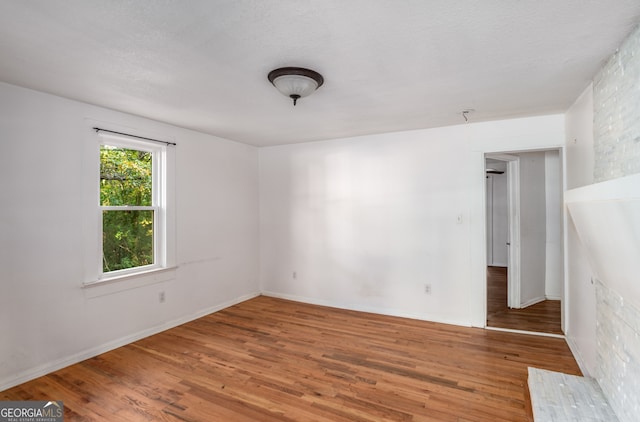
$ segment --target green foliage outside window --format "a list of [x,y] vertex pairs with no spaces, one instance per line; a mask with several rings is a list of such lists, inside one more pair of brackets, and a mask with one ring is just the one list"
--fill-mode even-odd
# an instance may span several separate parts
[[[105,206],[152,206],[152,160],[153,154],[149,152],[103,145],[100,150],[100,205]],[[107,272],[153,264],[153,231],[154,213],[153,209],[139,210],[103,210],[103,272]]]

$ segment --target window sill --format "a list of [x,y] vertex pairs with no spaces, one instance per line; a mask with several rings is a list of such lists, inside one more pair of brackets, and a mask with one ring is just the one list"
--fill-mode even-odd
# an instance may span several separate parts
[[173,267],[156,268],[145,271],[120,275],[121,276],[110,277],[83,283],[82,288],[85,292],[85,296],[89,298],[110,294],[141,287],[174,279],[177,266],[171,266]]

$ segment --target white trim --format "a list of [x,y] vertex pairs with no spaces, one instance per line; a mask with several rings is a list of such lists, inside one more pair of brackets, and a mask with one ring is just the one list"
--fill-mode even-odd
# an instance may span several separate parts
[[[478,310],[482,309],[482,321],[474,322],[474,326],[492,329],[487,324],[487,286],[486,273],[487,263],[486,202],[486,183],[483,181],[483,193],[482,202],[477,204],[477,206],[482,205],[479,209],[484,219],[482,248],[476,248],[477,257],[474,255],[472,258],[480,258],[480,251],[482,259],[477,261],[477,268],[474,264],[474,286],[478,285],[477,292],[482,294],[477,296],[477,300],[475,295],[473,300],[481,301],[481,306]],[[563,186],[566,186],[567,179],[566,170],[566,157],[564,144],[558,144],[532,148],[526,148],[503,152],[497,151],[494,149],[481,149],[473,152],[477,155],[478,164],[482,159],[483,180],[486,173],[483,171],[486,167],[486,158],[500,159],[509,158],[510,154],[516,154],[528,152],[558,150],[562,158],[562,180]],[[570,326],[569,315],[569,298],[567,294],[568,290],[568,259],[566,237],[567,224],[566,219],[563,225],[564,235],[563,241],[564,247],[563,264],[565,272],[564,283],[564,287],[561,300],[561,321],[563,332],[567,332]],[[566,196],[568,191],[564,191],[566,204],[569,198],[576,201],[579,193]],[[628,185],[640,186],[640,183],[628,182]],[[565,206],[565,219],[569,217]],[[587,187],[573,189],[580,190]],[[640,180],[640,175],[637,175],[639,182]],[[476,276],[482,273],[482,277]]]
[[555,338],[566,339],[564,335],[549,333],[520,330],[504,328],[494,327],[487,326],[485,329],[493,331],[497,331],[513,333],[520,334],[530,335]]
[[[164,268],[161,264],[157,263],[152,264],[128,268],[106,272],[102,272],[100,276],[97,281],[105,280],[105,281],[122,279],[128,276],[143,275],[149,272],[156,270],[160,270]],[[94,283],[94,281],[84,282],[83,285],[90,284]]]
[[110,145],[149,152],[154,152],[166,148],[167,145],[159,144],[154,141],[140,139],[121,134],[114,134],[107,132],[96,132],[95,134],[101,138],[107,138],[103,141],[100,141],[100,145]]
[[591,201],[606,201],[625,200],[629,199],[640,198],[640,174],[635,174],[627,176],[580,187],[565,191],[564,196],[564,200],[565,204],[576,202]]
[[101,206],[101,211],[157,211],[161,208],[158,206],[137,206],[126,205],[122,206]]
[[472,326],[468,321],[464,321],[442,318],[432,314],[417,314],[404,312],[396,309],[381,308],[355,304],[348,304],[336,302],[329,300],[312,298],[295,295],[278,293],[269,291],[262,291],[263,296],[278,298],[303,303],[354,311],[382,315],[405,318],[409,319],[432,322],[444,324],[468,327]]
[[486,203],[485,234],[487,251],[486,258],[488,266],[494,266],[493,241],[493,222],[494,192],[493,194],[494,186],[494,178],[486,175],[486,158],[485,160],[485,197]]
[[517,155],[512,155],[517,153],[518,152],[512,153],[492,153],[488,152],[486,153],[485,154],[485,159],[490,159],[507,162],[508,162],[520,159]]
[[[83,283],[81,288],[89,288],[114,282],[127,280],[132,278],[156,274],[154,273],[159,273],[177,269],[177,266],[171,266],[173,267],[150,268],[146,270],[127,273],[125,274],[116,271],[106,274],[115,274],[111,277],[104,277],[100,279]],[[137,267],[137,269],[147,268],[152,266],[146,266],[144,267]],[[115,273],[119,273],[116,276]]]
[[521,265],[520,232],[520,165],[519,156],[507,163],[508,188],[509,226],[509,246],[508,267],[509,274],[508,281],[508,290],[509,294],[508,298],[509,306],[513,308],[521,308]]
[[[151,188],[152,197],[150,206],[134,206],[130,205],[116,206],[105,206],[98,204],[98,223],[100,241],[99,246],[100,252],[99,257],[98,276],[100,280],[122,279],[129,274],[143,274],[152,269],[161,269],[167,267],[167,236],[166,201],[168,184],[166,171],[167,165],[167,145],[160,145],[150,141],[139,140],[130,138],[125,135],[113,134],[106,132],[97,132],[99,149],[104,145],[148,152],[152,155],[151,168],[152,183]],[[153,211],[153,263],[146,266],[139,266],[120,270],[103,272],[103,224],[102,220],[104,211]],[[94,281],[84,282],[83,286],[94,283]]]
[[123,337],[83,351],[75,354],[71,356],[45,363],[34,368],[22,372],[10,378],[0,380],[0,392],[7,389],[50,373],[109,351],[129,344],[141,339],[148,337],[197,319],[259,296],[260,294],[255,292],[199,311],[161,324],[151,328],[143,330],[137,333]]
[[591,376],[592,378],[595,374],[591,374],[581,353],[580,354],[580,349],[575,342],[572,337],[566,336],[565,339],[569,348],[573,355],[584,377]]
[[[524,306],[521,303],[521,261],[520,238],[520,156],[503,153],[485,153],[484,162],[486,167],[486,160],[487,158],[506,162],[507,168],[508,214],[509,236],[508,259],[508,275],[507,303],[509,308],[519,309]],[[485,243],[488,236],[485,231]]]
[[537,297],[530,300],[526,302],[521,304],[521,308],[525,308],[536,304],[542,302],[546,300],[547,299],[543,296],[541,297]]
[[[86,116],[84,120],[85,136],[84,148],[82,152],[82,172],[85,176],[82,182],[82,225],[83,241],[82,256],[83,274],[81,282],[91,284],[97,280],[114,278],[112,272],[102,274],[102,231],[99,184],[100,162],[99,157],[101,144],[108,138],[136,149],[156,151],[156,154],[161,154],[164,167],[159,170],[154,169],[154,173],[164,179],[165,183],[163,197],[158,198],[157,206],[164,207],[154,214],[156,220],[155,225],[163,225],[164,233],[155,233],[165,237],[159,241],[166,247],[163,252],[154,247],[154,269],[172,268],[176,266],[177,260],[176,203],[175,189],[176,185],[176,148],[168,148],[148,142],[138,141],[121,136],[114,135],[106,137],[104,132],[99,136],[92,127],[100,127],[122,132],[133,133],[149,138],[166,139],[166,134],[144,130],[138,127],[123,126],[117,123],[93,119]],[[133,270],[146,280],[145,273],[150,267],[138,272],[139,266]],[[131,283],[139,285],[139,281],[133,279]],[[154,165],[160,160],[156,159]]]
[[162,283],[174,281],[177,277],[177,266],[172,268],[160,269],[149,271],[143,274],[139,273],[130,274],[124,279],[117,279],[112,282],[108,280],[104,282],[99,282],[82,287],[81,291],[85,299],[91,299],[152,285]]
[[567,190],[567,156],[565,148],[559,148],[560,154],[562,185],[561,199],[562,211],[562,254],[563,276],[561,294],[561,328],[564,333],[571,334],[570,318],[569,320],[570,311],[569,282],[570,278],[569,251],[569,212],[565,202],[565,197]]

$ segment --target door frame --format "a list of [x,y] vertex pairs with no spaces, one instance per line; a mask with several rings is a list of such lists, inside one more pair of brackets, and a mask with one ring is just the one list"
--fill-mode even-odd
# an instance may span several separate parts
[[[521,260],[520,235],[520,156],[500,153],[485,153],[484,157],[485,161],[485,172],[486,170],[486,158],[506,162],[507,166],[507,182],[509,241],[508,246],[508,258],[507,297],[508,307],[517,309],[521,308]],[[486,196],[486,183],[485,185],[485,198]]]
[[[486,185],[485,181],[486,169],[486,159],[488,155],[513,154],[540,151],[558,151],[560,158],[559,164],[561,168],[560,174],[562,199],[567,188],[567,163],[566,146],[553,144],[528,148],[512,149],[484,148],[476,151],[476,161],[477,176],[479,192],[474,204],[474,211],[483,223],[479,225],[477,233],[481,236],[474,248],[473,257],[476,263],[473,277],[478,279],[474,284],[478,290],[474,290],[481,295],[477,305],[482,312],[477,314],[476,326],[488,329],[503,330],[501,329],[487,326],[487,256],[486,247],[487,243],[486,222]],[[561,220],[561,247],[563,270],[561,284],[561,327],[564,334],[569,331],[571,324],[571,316],[569,310],[569,306],[571,298],[569,294],[569,267],[567,262],[569,253],[567,244],[568,230],[568,213],[564,205]],[[545,333],[527,332],[531,334],[555,337],[565,337]],[[564,204],[564,199],[560,202]]]

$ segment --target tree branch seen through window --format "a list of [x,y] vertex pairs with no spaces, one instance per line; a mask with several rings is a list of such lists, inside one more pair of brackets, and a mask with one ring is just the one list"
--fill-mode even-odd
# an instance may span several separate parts
[[102,208],[103,234],[103,272],[107,272],[154,264],[154,219],[152,175],[153,152],[102,145],[100,149],[100,204]]

